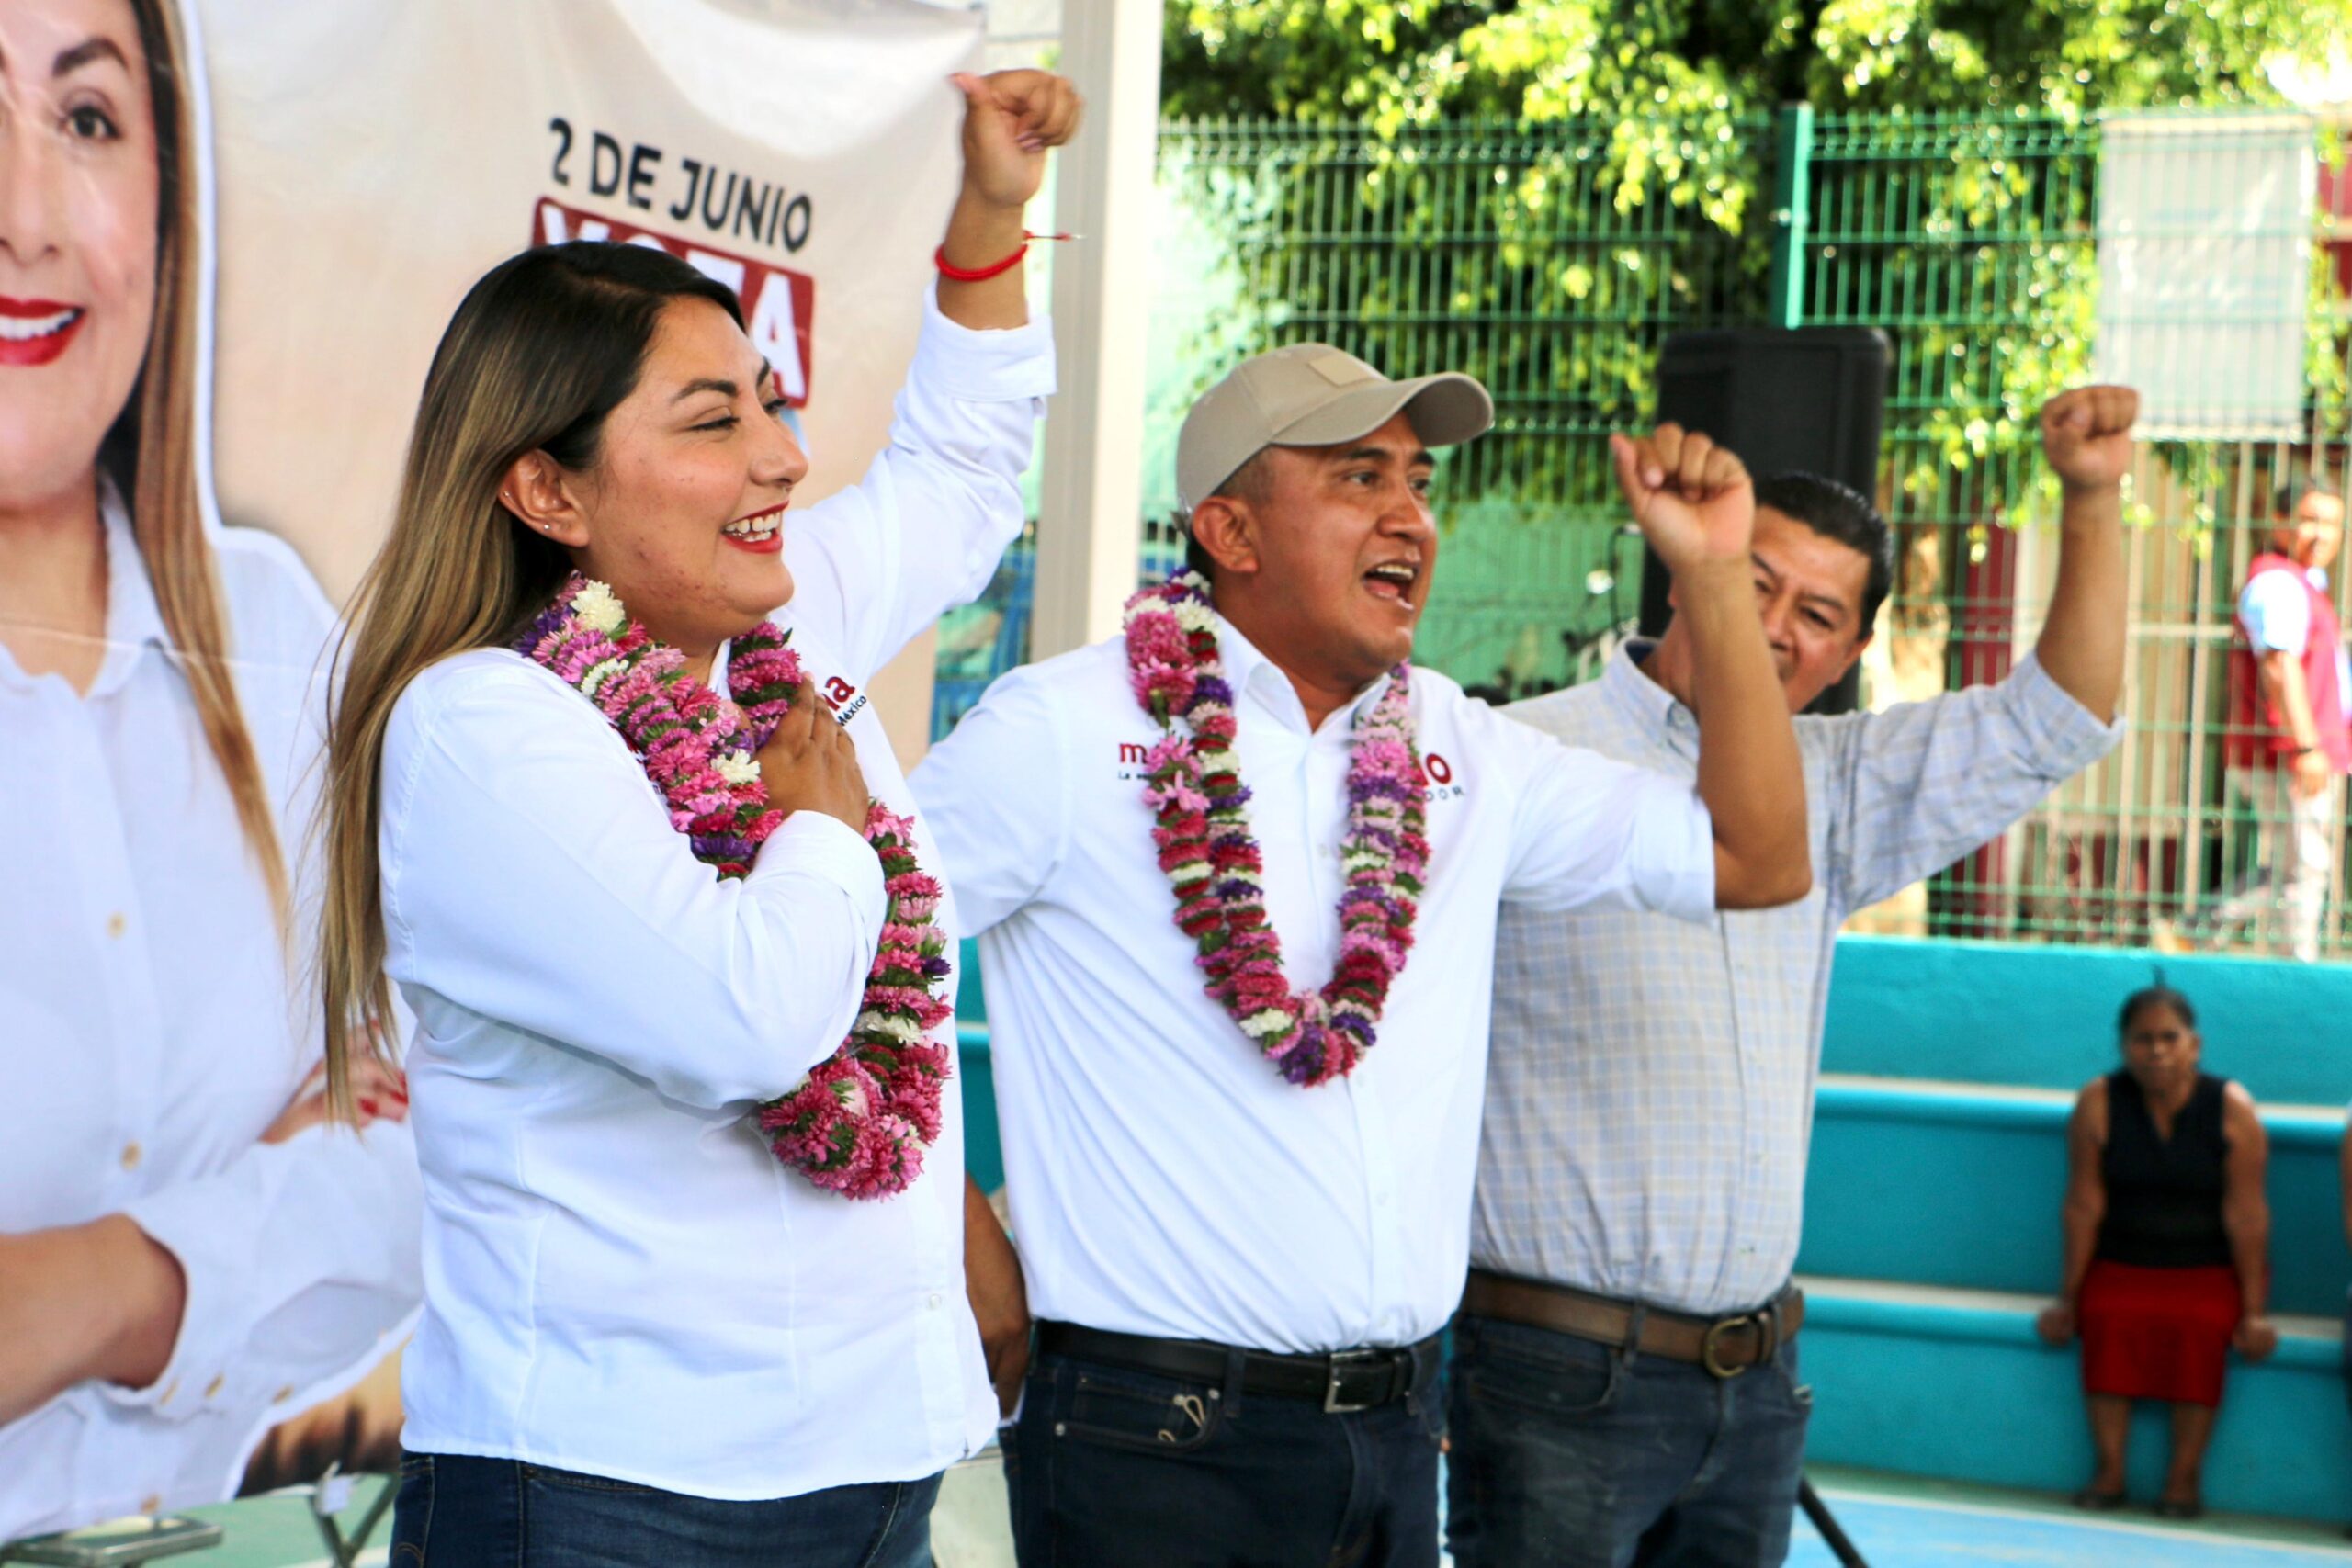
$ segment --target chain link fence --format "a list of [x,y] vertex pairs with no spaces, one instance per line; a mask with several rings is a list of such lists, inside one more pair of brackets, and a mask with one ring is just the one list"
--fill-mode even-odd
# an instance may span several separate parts
[[[1478,375],[1497,397],[1497,430],[1441,466],[1442,560],[1418,656],[1486,694],[1506,699],[1589,678],[1633,626],[1641,553],[1613,493],[1604,438],[1651,418],[1659,347],[1677,330],[1723,325],[1865,325],[1892,346],[1879,502],[1898,534],[1897,585],[1865,662],[1864,705],[1874,708],[2001,678],[2031,649],[2056,571],[2057,488],[2041,462],[2033,415],[2045,396],[2105,370],[2128,340],[2127,369],[2172,389],[2127,489],[2132,612],[2127,737],[2117,751],[1979,853],[1855,920],[1859,931],[1996,939],[2287,951],[2294,923],[2257,891],[2287,804],[2233,787],[2224,762],[2234,604],[2283,487],[2344,473],[2346,330],[2335,132],[2323,123],[2270,114],[2137,117],[2127,126],[2035,117],[1819,116],[1796,108],[1777,116],[1412,128],[1390,139],[1351,127],[1170,122],[1161,133],[1144,577],[1166,570],[1182,549],[1170,477],[1175,427],[1191,398],[1243,355],[1292,341],[1330,341],[1400,376],[1453,367]],[[994,673],[1023,656],[1030,556],[1017,548],[988,598],[945,628],[935,728],[944,732]],[[2278,161],[2281,136],[2304,150],[2290,220],[2229,218],[2230,203]],[[2224,395],[2282,342],[2301,356],[2259,419]],[[2324,954],[2345,952],[2341,803],[2329,812]],[[2127,205],[2109,138],[2163,134]],[[2150,280],[2207,278],[2176,299]]]

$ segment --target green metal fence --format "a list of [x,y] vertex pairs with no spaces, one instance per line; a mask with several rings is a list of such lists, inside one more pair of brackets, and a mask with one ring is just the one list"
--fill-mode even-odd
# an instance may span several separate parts
[[[2056,498],[2030,418],[2046,392],[2091,378],[2100,327],[2098,220],[2103,126],[2041,118],[1905,120],[1871,117],[1816,121],[1806,175],[1807,231],[1793,254],[1803,323],[1878,326],[1894,344],[1881,502],[1899,533],[1902,572],[1868,671],[1871,706],[1998,678],[2032,645],[2054,576]],[[2298,473],[2343,474],[2341,310],[2326,219],[2303,216],[2307,279],[2192,348],[2223,354],[2267,323],[2308,328],[2309,357],[2295,432],[2255,436],[2154,426],[2131,482],[2129,730],[2118,750],[1984,851],[1856,923],[1862,929],[2020,939],[2290,947],[2290,922],[2273,907],[2253,920],[2217,919],[2218,907],[2266,865],[2264,833],[2223,765],[2233,605],[2249,561],[2267,536],[2273,491]],[[2225,177],[2245,144],[2277,132],[2267,117],[2202,114],[2169,123],[2186,184]],[[2342,823],[2337,810],[2324,952],[2341,954]],[[2180,231],[2143,243],[2152,263],[2211,237]],[[2308,125],[2316,168],[2325,131]],[[2184,362],[2159,372],[2227,369]]]
[[[1634,616],[1639,555],[1611,487],[1604,436],[1651,417],[1657,350],[1673,331],[1724,324],[1864,325],[1884,332],[1893,349],[1879,502],[1899,532],[1899,581],[1864,668],[1871,707],[1998,678],[2030,649],[2054,573],[2056,492],[2041,468],[2032,415],[2045,394],[2089,377],[2098,333],[2102,125],[2048,118],[1820,117],[1794,108],[1774,117],[1450,125],[1385,139],[1356,128],[1176,122],[1162,128],[1149,476],[1147,552],[1163,560],[1177,538],[1165,472],[1175,424],[1193,395],[1245,353],[1305,338],[1334,342],[1400,376],[1456,367],[1479,375],[1497,395],[1498,429],[1441,468],[1442,563],[1419,645],[1421,659],[1496,696],[1521,695],[1590,676]],[[2279,931],[2212,919],[2221,895],[2260,864],[2260,826],[2233,806],[2221,755],[2233,596],[2267,530],[2270,491],[2292,472],[2344,470],[2344,324],[2327,222],[2306,220],[2310,289],[2264,308],[2310,320],[2297,429],[2252,436],[2226,426],[2146,440],[2130,493],[2133,623],[2126,742],[1992,847],[1858,920],[1860,929],[2030,940],[2280,944]],[[2277,121],[2215,114],[2188,124],[2179,146],[2225,176],[2237,149]],[[2325,950],[2343,952],[2341,821],[2335,828]],[[2190,344],[2191,352],[2228,355],[2236,325]],[[2143,256],[2203,240],[2182,232],[2143,243]],[[2333,161],[2325,130],[2311,127],[2315,166]]]
[[[1498,403],[1495,432],[1445,461],[1446,535],[1420,656],[1469,683],[1501,693],[1543,690],[1576,678],[1635,608],[1639,545],[1621,532],[1605,435],[1646,415],[1659,346],[1675,330],[1757,318],[1770,254],[1748,197],[1769,170],[1771,122],[1721,116],[1650,123],[1585,119],[1532,127],[1478,123],[1389,141],[1360,129],[1247,123],[1175,123],[1162,129],[1162,199],[1229,242],[1221,274],[1199,289],[1198,314],[1216,322],[1250,321],[1252,348],[1313,338],[1334,343],[1400,376],[1465,367],[1485,380]],[[1224,370],[1230,358],[1187,356],[1182,347],[1154,367],[1154,385],[1191,392]],[[1163,280],[1155,298],[1182,297],[1186,280]]]

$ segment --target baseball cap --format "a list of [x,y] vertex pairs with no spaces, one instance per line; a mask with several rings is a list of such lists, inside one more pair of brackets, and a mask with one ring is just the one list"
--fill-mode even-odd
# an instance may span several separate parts
[[1465,374],[1451,372],[1393,381],[1362,360],[1329,344],[1306,343],[1279,348],[1246,360],[1198,398],[1180,431],[1176,460],[1177,497],[1188,511],[1211,494],[1261,450],[1270,446],[1328,446],[1367,434],[1407,410],[1417,435],[1431,448],[1467,442],[1493,423],[1493,402],[1482,384]]

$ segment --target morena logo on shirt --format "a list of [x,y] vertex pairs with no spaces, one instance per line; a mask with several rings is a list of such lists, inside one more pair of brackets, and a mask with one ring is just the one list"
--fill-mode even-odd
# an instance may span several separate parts
[[836,676],[825,680],[821,693],[824,702],[838,724],[845,727],[867,704],[868,698],[858,691],[856,687],[840,677]]
[[1441,753],[1428,752],[1422,758],[1423,770],[1429,782],[1428,799],[1432,802],[1463,798],[1466,791],[1466,784],[1457,782],[1453,766]]

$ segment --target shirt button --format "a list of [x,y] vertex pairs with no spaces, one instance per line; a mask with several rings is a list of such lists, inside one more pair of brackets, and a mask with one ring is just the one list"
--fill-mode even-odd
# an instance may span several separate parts
[[131,1141],[124,1145],[119,1156],[119,1163],[125,1171],[134,1171],[141,1162],[144,1154],[141,1144],[136,1141]]
[[291,1385],[282,1387],[272,1395],[272,1404],[279,1404],[290,1399],[293,1390]]
[[225,1384],[225,1376],[217,1374],[207,1386],[204,1397],[209,1400],[218,1398]]
[[110,938],[120,939],[127,931],[127,917],[119,911],[110,915],[107,921],[107,931]]
[[150,1494],[140,1503],[140,1511],[144,1514],[154,1514],[160,1511],[162,1505],[162,1500],[159,1495]]
[[938,1311],[943,1306],[944,1297],[941,1292],[933,1292],[929,1294],[927,1303],[930,1310]]

